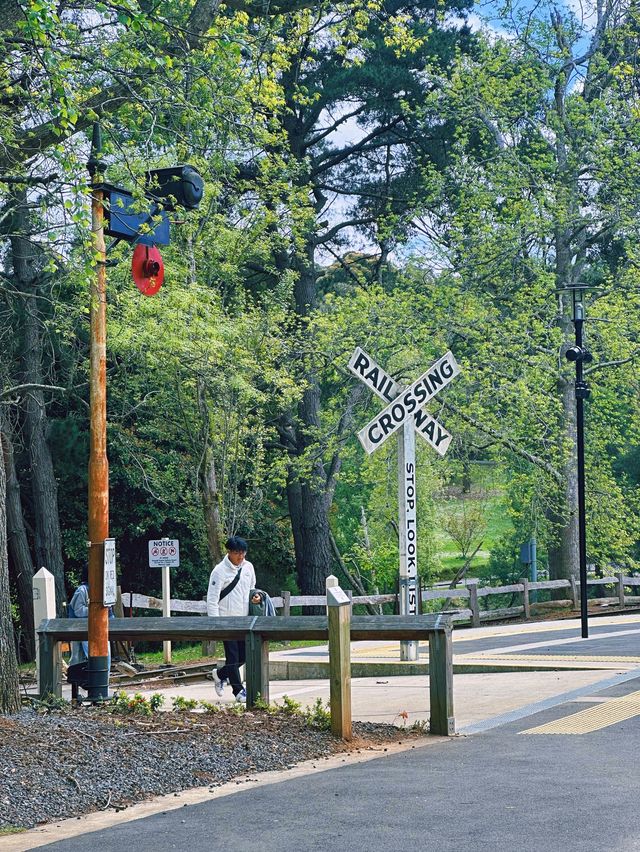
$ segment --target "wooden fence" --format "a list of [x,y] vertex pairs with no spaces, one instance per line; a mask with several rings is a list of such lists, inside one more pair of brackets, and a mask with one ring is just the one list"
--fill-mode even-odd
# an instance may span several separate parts
[[[477,583],[469,582],[462,588],[435,588],[421,591],[421,602],[442,600],[447,602],[443,611],[455,622],[471,622],[472,626],[477,626],[482,622],[523,615],[526,620],[539,608],[545,606],[531,599],[531,593],[541,590],[568,589],[569,598],[548,602],[546,606],[579,608],[579,587],[575,579],[532,582],[523,577],[518,583],[495,587],[480,587]],[[625,590],[640,586],[640,577],[629,577],[620,572],[614,576],[588,579],[588,586],[611,586],[615,592],[614,596],[598,598],[598,603],[620,605],[640,605],[640,596],[626,595]],[[284,616],[290,615],[291,607],[310,606],[326,606],[326,596],[298,596],[282,591],[280,595],[272,598],[275,608]],[[162,599],[128,592],[121,595],[124,608],[162,610]],[[522,596],[522,604],[503,608],[481,608],[480,601],[491,596],[517,594]],[[177,613],[198,613],[206,616],[206,602],[171,599],[170,610]],[[397,594],[355,596],[347,591],[353,605],[362,604],[374,605],[397,602]]]

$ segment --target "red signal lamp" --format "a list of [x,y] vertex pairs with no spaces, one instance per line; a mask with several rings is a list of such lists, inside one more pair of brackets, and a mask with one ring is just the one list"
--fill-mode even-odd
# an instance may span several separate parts
[[164,265],[159,250],[154,246],[139,244],[134,249],[132,260],[132,276],[135,284],[142,294],[146,296],[153,296],[159,291],[164,279]]

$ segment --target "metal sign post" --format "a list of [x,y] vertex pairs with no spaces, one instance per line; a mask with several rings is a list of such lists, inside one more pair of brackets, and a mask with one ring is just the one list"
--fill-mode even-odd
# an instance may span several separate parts
[[[417,565],[417,493],[415,447],[415,435],[419,434],[439,455],[444,456],[453,437],[430,415],[422,409],[423,405],[451,381],[460,371],[452,353],[448,352],[436,362],[412,385],[404,389],[393,380],[361,347],[356,347],[347,366],[359,379],[388,404],[373,420],[358,433],[358,438],[369,455],[401,428],[398,437],[399,567],[399,597],[401,614],[418,614]],[[401,646],[401,660],[412,661],[418,660],[418,641],[402,641]]]
[[[170,568],[179,566],[179,540],[160,539],[158,540],[150,540],[148,544],[149,552],[149,568],[160,567],[162,571],[162,587],[163,617],[170,617]],[[163,641],[163,658],[165,663],[172,663],[171,641]]]

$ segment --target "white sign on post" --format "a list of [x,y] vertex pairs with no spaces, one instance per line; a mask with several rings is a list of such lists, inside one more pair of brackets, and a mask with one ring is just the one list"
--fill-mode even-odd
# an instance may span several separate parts
[[165,539],[151,540],[148,542],[149,558],[149,567],[153,568],[172,567],[179,567],[179,540]]
[[[170,617],[170,568],[179,566],[179,540],[162,538],[158,540],[152,540],[148,541],[149,559],[149,567],[162,568],[162,585],[163,617]],[[163,641],[163,657],[165,663],[172,663],[171,641]]]
[[[415,434],[419,434],[443,457],[453,437],[431,415],[422,410],[422,406],[452,380],[461,370],[450,351],[437,361],[412,385],[403,390],[361,347],[357,347],[349,360],[349,368],[364,384],[389,404],[357,435],[367,453],[371,454],[402,426],[402,431],[398,438],[398,469],[400,614],[416,614],[418,610],[417,567],[417,538]],[[401,642],[401,660],[418,660],[418,642]]]
[[110,606],[116,603],[117,597],[116,547],[115,539],[110,538],[104,540],[103,575],[103,606]]

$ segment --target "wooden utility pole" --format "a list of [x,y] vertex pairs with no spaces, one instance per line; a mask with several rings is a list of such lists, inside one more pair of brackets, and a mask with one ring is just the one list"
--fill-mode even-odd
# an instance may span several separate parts
[[104,237],[104,194],[101,186],[105,168],[100,158],[102,147],[100,126],[97,122],[93,128],[91,155],[87,165],[92,184],[92,244],[95,268],[95,275],[92,279],[90,294],[90,450],[88,472],[88,508],[89,590],[88,647],[89,652],[88,673],[89,684],[88,697],[90,701],[100,701],[108,698],[109,660],[108,639],[108,610],[103,601],[104,575],[104,542],[109,536],[109,492],[107,447],[106,394],[106,249]]

